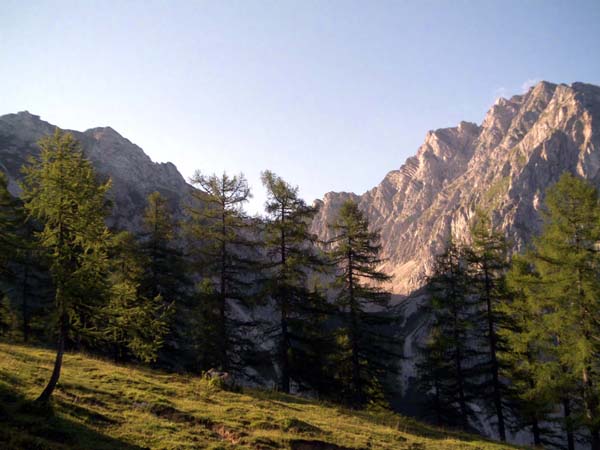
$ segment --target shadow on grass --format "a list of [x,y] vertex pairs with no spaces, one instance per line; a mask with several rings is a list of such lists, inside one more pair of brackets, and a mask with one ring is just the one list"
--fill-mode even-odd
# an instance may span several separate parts
[[390,411],[379,411],[355,410],[343,407],[337,406],[336,409],[338,413],[346,416],[358,418],[367,422],[392,428],[399,432],[408,434],[433,440],[443,440],[452,439],[467,442],[476,442],[481,443],[485,442],[494,444],[510,446],[510,444],[498,442],[481,435],[474,433],[468,433],[460,430],[439,428],[419,421],[415,418],[402,416]]
[[[81,424],[55,414],[54,410],[51,405],[42,406],[25,398],[5,384],[0,382],[0,447],[4,449],[65,449],[63,448],[106,450],[110,449],[141,450],[144,448],[112,438]],[[89,412],[82,408],[75,413],[95,419],[97,418],[88,416]]]
[[[501,444],[483,436],[467,433],[457,430],[438,428],[432,425],[420,422],[413,418],[402,416],[390,411],[373,411],[352,409],[336,403],[328,402],[320,402],[323,407],[333,409],[339,414],[351,418],[356,418],[377,425],[389,427],[399,432],[398,437],[401,438],[400,433],[404,433],[432,440],[442,440],[453,439],[468,442],[485,442]],[[259,389],[244,389],[243,393],[260,400],[269,402],[276,405],[285,406],[292,410],[300,410],[290,405],[307,404],[313,404],[318,401],[272,391],[263,391]]]

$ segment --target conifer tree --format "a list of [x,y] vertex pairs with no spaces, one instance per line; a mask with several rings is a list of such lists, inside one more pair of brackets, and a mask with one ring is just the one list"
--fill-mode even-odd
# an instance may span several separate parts
[[51,301],[51,283],[47,272],[47,268],[34,239],[35,225],[32,220],[28,220],[21,200],[11,195],[8,189],[6,176],[0,172],[0,281],[4,287],[2,307],[0,314],[0,323],[5,332],[10,333],[15,336],[20,335],[24,342],[28,342],[32,334],[40,335],[46,329],[45,318],[48,305]]
[[156,360],[164,338],[167,333],[171,312],[171,305],[166,303],[159,293],[155,298],[144,298],[140,292],[140,285],[146,260],[139,250],[139,246],[132,234],[128,232],[121,232],[114,237],[112,245],[110,292],[106,310],[107,324],[103,330],[107,340],[113,348],[113,355],[116,361],[131,355],[144,362],[151,362]]
[[465,430],[468,426],[467,413],[461,413],[456,406],[455,390],[451,388],[455,380],[451,377],[453,368],[447,355],[450,353],[449,344],[444,338],[442,330],[437,325],[431,325],[427,339],[420,348],[416,365],[417,375],[417,390],[424,395],[422,402],[424,407],[422,417],[432,421],[438,426],[444,426],[460,424]]
[[277,361],[280,374],[279,386],[282,391],[289,393],[293,373],[292,360],[299,361],[298,351],[306,338],[303,319],[310,313],[311,301],[316,298],[308,287],[308,277],[312,271],[322,270],[324,263],[315,246],[316,236],[311,234],[309,228],[312,219],[317,212],[316,208],[310,207],[298,196],[298,188],[290,185],[281,178],[270,171],[264,171],[262,175],[262,181],[267,191],[268,199],[266,205],[267,218],[264,233],[264,245],[268,260],[266,267],[265,294],[274,302],[278,315],[278,322],[271,333],[277,342]]
[[382,261],[379,255],[381,250],[379,231],[370,231],[368,221],[355,202],[349,200],[343,204],[337,217],[331,228],[334,235],[330,242],[332,246],[331,257],[338,269],[336,279],[337,294],[335,302],[344,319],[344,323],[338,334],[341,347],[339,351],[340,358],[339,363],[343,372],[346,367],[348,400],[353,407],[362,407],[371,401],[384,401],[382,385],[388,372],[394,368],[392,360],[396,355],[391,347],[391,336],[386,336],[387,321],[385,314],[389,306],[390,294],[381,288],[381,284],[389,280],[389,276],[376,268]]
[[96,310],[98,299],[96,295],[106,282],[107,262],[107,244],[110,235],[104,222],[106,211],[105,195],[110,186],[109,182],[99,183],[90,162],[85,158],[79,144],[71,134],[62,132],[57,129],[53,135],[41,139],[39,143],[41,151],[39,159],[32,159],[29,166],[24,168],[23,196],[25,200],[25,207],[31,217],[43,224],[43,228],[37,235],[38,244],[45,250],[50,262],[50,268],[55,288],[55,304],[58,341],[56,358],[53,371],[47,386],[38,398],[41,403],[48,401],[59,379],[65,345],[70,330],[86,328],[88,324],[82,316]]
[[8,190],[8,181],[6,175],[0,171],[0,275],[5,274],[8,270],[8,263],[16,258],[16,252],[20,246],[18,238],[18,231],[23,222],[23,218],[19,211],[18,201],[12,196]]
[[148,196],[146,208],[144,212],[142,232],[139,237],[139,250],[144,270],[139,279],[139,297],[147,299],[162,299],[164,308],[169,308],[168,332],[165,336],[158,358],[159,364],[175,369],[198,369],[194,360],[195,348],[197,344],[195,335],[197,326],[195,319],[191,282],[186,257],[176,243],[178,235],[178,226],[166,197],[158,192],[153,192]]
[[438,424],[459,426],[465,431],[469,429],[469,419],[475,415],[470,405],[475,395],[475,377],[473,366],[479,352],[471,345],[474,325],[473,318],[476,309],[473,301],[469,295],[470,280],[465,259],[465,253],[463,248],[450,241],[444,252],[436,256],[431,276],[427,279],[427,289],[431,299],[421,309],[431,317],[431,331],[425,346],[421,352],[418,365],[419,383],[419,390],[429,396],[429,406],[433,409]]
[[148,197],[143,219],[143,231],[141,235],[141,251],[147,258],[142,288],[145,296],[154,298],[160,295],[168,295],[171,291],[176,290],[177,280],[170,265],[176,252],[172,245],[176,232],[176,226],[166,198],[158,192],[154,191]]
[[13,265],[13,278],[10,295],[18,306],[20,323],[20,333],[24,342],[28,342],[32,337],[47,340],[47,317],[53,301],[53,291],[51,279],[48,269],[48,262],[43,250],[39,248],[35,240],[35,234],[37,226],[33,221],[23,218],[21,228],[18,233],[19,241],[19,247]]
[[506,341],[506,346],[499,354],[502,369],[500,374],[510,381],[509,392],[516,421],[514,425],[515,431],[530,427],[534,446],[552,445],[553,432],[543,425],[550,421],[556,399],[556,393],[564,390],[564,386],[559,386],[548,379],[543,383],[536,382],[536,373],[541,370],[539,356],[548,354],[549,349],[539,344],[548,343],[544,332],[537,324],[543,313],[536,304],[530,301],[531,290],[540,286],[538,277],[532,270],[527,256],[517,256],[512,257],[510,270],[507,275],[507,284],[511,294],[511,300],[501,305],[500,308],[507,318],[506,325],[499,330],[499,335]]
[[500,376],[501,368],[498,355],[502,350],[504,343],[499,334],[499,330],[507,322],[500,306],[503,302],[508,301],[508,294],[505,283],[505,275],[508,268],[507,245],[506,240],[502,234],[493,230],[491,222],[487,214],[482,212],[478,212],[471,230],[472,242],[467,255],[471,279],[470,289],[479,301],[480,305],[481,320],[475,317],[475,322],[482,325],[479,335],[487,349],[483,356],[483,360],[477,368],[484,377],[480,387],[482,397],[491,401],[491,409],[496,419],[498,434],[502,441],[506,441],[506,434],[505,413],[508,387]]
[[[19,238],[19,229],[23,225],[24,221],[18,201],[12,196],[8,190],[8,183],[7,178],[4,173],[0,172],[0,279],[8,284],[14,279],[14,268],[10,265],[16,261],[22,244]],[[5,292],[0,291],[0,330],[4,335],[15,329],[16,313],[14,306]]]
[[336,320],[336,313],[335,306],[328,302],[326,289],[317,281],[309,279],[308,284],[307,300],[301,304],[296,305],[297,312],[289,318],[290,329],[294,330],[294,344],[290,352],[290,371],[297,384],[298,392],[307,391],[333,401],[342,401],[345,399],[339,395],[342,391],[342,386],[337,377],[338,368],[335,356],[338,348],[335,338]]
[[252,230],[253,221],[245,214],[243,206],[252,197],[244,174],[230,176],[224,173],[220,176],[214,175],[206,176],[197,171],[190,181],[200,190],[194,193],[197,198],[197,206],[188,208],[188,232],[198,244],[195,249],[199,271],[205,280],[202,289],[203,312],[205,337],[203,365],[207,368],[216,367],[225,371],[241,372],[245,366],[244,357],[252,353],[252,342],[246,338],[248,329],[255,323],[235,316],[231,310],[233,303],[243,307],[248,311],[252,307],[253,286],[259,267]]
[[591,447],[595,450],[600,449],[600,336],[600,281],[598,276],[599,258],[597,247],[600,237],[600,210],[597,190],[590,183],[566,172],[547,192],[544,230],[540,237],[534,241],[534,248],[524,255],[534,276],[512,278],[512,286],[524,293],[526,303],[528,334],[518,335],[509,341],[518,350],[518,344],[524,341],[536,349],[536,363],[531,369],[535,387],[550,382],[555,396],[555,403],[563,403],[569,448],[574,448],[573,430],[585,426],[591,437]]

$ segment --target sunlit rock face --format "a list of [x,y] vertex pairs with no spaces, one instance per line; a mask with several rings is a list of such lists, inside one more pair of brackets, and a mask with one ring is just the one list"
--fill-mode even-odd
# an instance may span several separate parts
[[362,195],[330,192],[319,201],[321,208],[313,223],[313,231],[323,239],[329,236],[328,224],[333,220],[340,205],[348,198],[354,199],[367,214],[372,226],[381,230],[384,262],[381,268],[392,275],[391,289],[396,293],[406,295],[421,287],[431,267],[433,256],[441,250],[451,235],[456,238],[468,240],[470,224],[477,208],[493,211],[494,224],[504,230],[517,251],[541,226],[539,210],[542,206],[545,190],[556,181],[564,171],[570,171],[600,184],[600,87],[576,82],[570,86],[540,82],[526,93],[507,99],[501,98],[491,107],[481,125],[463,122],[456,127],[430,131],[415,156],[411,157],[397,170],[389,172],[380,184]]
[[[154,191],[158,191],[167,197],[176,216],[181,216],[183,208],[189,197],[190,187],[172,163],[155,163],[146,155],[142,149],[109,127],[91,129],[84,132],[70,131],[82,145],[85,155],[90,159],[101,178],[110,178],[112,183],[109,198],[115,204],[108,224],[120,229],[140,230],[147,196]],[[10,189],[15,195],[19,192],[18,181],[21,177],[20,169],[30,156],[35,156],[39,154],[38,140],[44,136],[53,133],[56,127],[27,112],[0,116],[0,169],[9,175]]]

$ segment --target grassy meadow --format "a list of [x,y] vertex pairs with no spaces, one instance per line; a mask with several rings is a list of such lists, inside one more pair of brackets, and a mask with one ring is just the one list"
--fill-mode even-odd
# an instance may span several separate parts
[[339,406],[263,390],[245,389],[241,392],[231,392],[222,389],[214,383],[198,377],[164,373],[141,367],[120,365],[78,353],[66,354],[60,383],[50,407],[42,408],[33,403],[49,377],[54,355],[50,350],[0,342],[0,448],[16,449],[254,449],[331,450],[366,449],[499,449],[512,447],[490,442],[477,437],[440,430],[388,412],[352,411]]

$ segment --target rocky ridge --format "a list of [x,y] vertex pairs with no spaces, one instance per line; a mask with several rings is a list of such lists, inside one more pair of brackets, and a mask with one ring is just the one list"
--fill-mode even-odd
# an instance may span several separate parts
[[490,211],[495,225],[505,232],[517,250],[539,229],[541,222],[539,213],[545,191],[565,171],[571,171],[600,185],[600,87],[582,83],[569,85],[540,82],[524,94],[505,99],[501,98],[491,107],[481,125],[463,122],[456,127],[430,131],[415,156],[408,158],[400,169],[389,172],[380,184],[362,195],[330,192],[319,202],[320,210],[312,225],[313,231],[324,239],[329,237],[328,223],[332,221],[340,205],[348,198],[354,199],[367,214],[372,226],[381,230],[384,262],[381,268],[392,275],[391,289],[397,294],[407,295],[421,287],[430,269],[434,255],[442,250],[449,237],[468,241],[470,224],[477,208]]
[[[147,196],[157,190],[168,199],[176,216],[182,216],[182,209],[189,198],[191,188],[172,163],[154,163],[141,148],[122,136],[110,127],[92,128],[83,132],[69,130],[82,145],[85,154],[91,161],[101,177],[112,178],[112,187],[109,195],[114,204],[113,212],[108,224],[120,229],[136,230],[140,229]],[[14,195],[19,193],[18,182],[21,178],[20,168],[27,162],[28,158],[39,154],[38,140],[44,136],[53,133],[56,126],[42,120],[38,116],[25,112],[0,116],[0,169],[8,175],[10,189]]]

